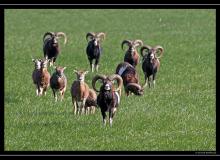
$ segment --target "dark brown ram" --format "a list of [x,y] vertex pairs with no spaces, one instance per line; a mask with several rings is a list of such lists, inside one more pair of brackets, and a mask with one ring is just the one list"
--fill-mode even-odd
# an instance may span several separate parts
[[136,95],[143,95],[144,89],[144,88],[140,86],[139,81],[139,77],[137,72],[135,68],[130,64],[126,62],[123,62],[119,64],[116,69],[116,74],[120,75],[122,77],[125,90],[127,96],[131,95],[130,94],[130,92],[134,93]]
[[[114,115],[120,102],[120,96],[117,92],[121,89],[123,81],[121,77],[118,75],[114,74],[110,76],[101,75],[97,75],[93,78],[92,83],[93,89],[97,92],[99,92],[99,94],[97,97],[97,103],[101,110],[101,112],[103,120],[103,124],[106,125],[106,112],[109,112],[109,120],[110,126],[112,126],[113,118]],[[98,80],[102,81],[101,82],[101,86],[99,90],[97,89],[95,85]],[[116,88],[114,87],[114,83],[115,79],[117,81],[118,87]]]
[[[101,43],[103,39],[104,41],[105,37],[105,33],[101,32],[98,33],[90,32],[86,34],[86,36],[87,42],[89,38],[89,40],[86,50],[87,55],[90,65],[91,71],[94,72],[94,67],[97,72],[98,70],[100,57],[102,53],[103,49],[102,50]],[[93,64],[93,60],[95,59],[95,64]]]
[[46,32],[43,37],[43,50],[45,59],[47,57],[48,57],[50,65],[50,66],[54,65],[55,62],[60,52],[60,46],[58,42],[58,39],[62,37],[64,37],[64,44],[66,44],[67,40],[66,34],[62,32]]
[[[145,77],[145,82],[144,87],[146,87],[148,82],[148,84],[150,88],[153,82],[153,87],[155,87],[155,84],[156,74],[158,71],[160,67],[160,62],[159,60],[162,56],[164,52],[164,48],[158,45],[154,47],[152,47],[148,45],[144,45],[141,49],[141,56],[143,57],[142,64],[142,69],[144,73]],[[157,55],[160,54],[159,56]]]
[[143,44],[144,43],[140,40],[133,40],[135,41],[128,40],[124,40],[121,45],[121,46],[123,50],[123,46],[126,44],[128,46],[128,50],[125,52],[124,61],[124,62],[128,62],[130,64],[134,67],[136,67],[139,62],[139,59],[140,57],[136,49],[138,46],[142,46]]

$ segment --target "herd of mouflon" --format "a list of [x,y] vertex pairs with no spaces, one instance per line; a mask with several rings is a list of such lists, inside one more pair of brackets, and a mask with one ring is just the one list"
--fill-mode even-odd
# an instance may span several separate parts
[[[140,96],[144,94],[144,89],[147,87],[155,87],[155,78],[160,66],[160,62],[159,60],[162,56],[164,51],[163,47],[159,45],[152,47],[148,45],[144,45],[142,40],[122,40],[121,46],[123,51],[125,44],[127,47],[123,61],[118,64],[114,73],[110,73],[109,75],[98,74],[99,66],[99,61],[103,51],[101,44],[106,39],[106,33],[102,32],[94,33],[96,32],[88,32],[86,35],[86,39],[88,43],[85,51],[90,65],[91,72],[95,72],[97,73],[92,80],[92,88],[85,82],[85,78],[89,71],[83,70],[72,70],[76,75],[76,79],[74,80],[70,89],[73,106],[73,114],[94,114],[97,107],[100,108],[104,126],[106,124],[107,118],[106,112],[109,112],[109,124],[112,125],[114,115],[120,103],[120,98],[122,94],[122,87],[123,85],[126,96],[128,96],[132,94]],[[64,73],[66,67],[60,66],[56,66],[55,63],[60,53],[60,48],[59,39],[63,36],[65,45],[67,42],[67,35],[63,32],[46,32],[43,37],[43,59],[32,59],[35,66],[31,76],[36,87],[36,96],[46,95],[46,91],[51,87],[55,101],[58,101],[58,94],[60,94],[60,101],[64,100],[64,95],[67,89],[67,78]],[[136,66],[140,63],[140,58],[139,53],[143,59],[141,60],[143,73],[145,81],[143,86],[140,85],[139,76],[136,70]],[[53,67],[55,71],[52,75],[48,71],[48,66]],[[96,83],[99,83],[100,88],[96,88]],[[137,48],[140,47],[140,52],[138,53]]]

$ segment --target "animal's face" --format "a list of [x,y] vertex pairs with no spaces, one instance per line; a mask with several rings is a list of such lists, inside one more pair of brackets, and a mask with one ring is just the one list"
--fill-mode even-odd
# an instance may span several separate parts
[[56,46],[58,43],[58,37],[54,36],[52,36],[52,42],[53,46]]
[[135,45],[131,45],[133,44],[129,45],[129,49],[128,49],[131,55],[133,56],[135,51],[136,51],[136,49]]
[[64,69],[65,71],[66,67],[56,67],[56,74],[60,77],[62,77],[64,74]]
[[153,53],[152,50],[149,54],[150,59],[153,60],[155,57],[154,51]]
[[136,49],[135,46],[131,44],[129,44],[129,50],[132,54]]
[[140,96],[144,94],[144,89],[139,89],[141,90],[136,90],[138,91],[134,94],[139,95],[140,95]]
[[85,75],[89,72],[87,71],[73,71],[75,72],[77,76],[77,80],[80,80],[78,81],[83,82],[85,78]]
[[92,41],[94,45],[94,46],[98,46],[99,44],[99,38],[95,38],[95,36],[92,40]]
[[131,46],[131,52],[133,53],[135,51],[135,47],[133,46]]
[[43,60],[39,59],[32,59],[32,61],[33,61],[35,65],[35,69],[40,69],[41,67],[41,61]]
[[47,59],[43,60],[41,62],[41,68],[47,68],[47,65],[49,60]]
[[151,63],[153,59],[154,60],[156,57],[155,58],[155,53],[156,51],[152,49],[151,48],[148,52],[148,54],[144,55],[143,59],[145,59],[143,60],[148,59]]
[[103,81],[104,90],[106,91],[110,91],[111,90],[113,86],[112,82],[106,79],[106,80]]

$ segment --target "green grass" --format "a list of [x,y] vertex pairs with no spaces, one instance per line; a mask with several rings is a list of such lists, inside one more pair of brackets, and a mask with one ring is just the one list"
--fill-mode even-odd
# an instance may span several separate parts
[[[114,150],[127,151],[211,151],[216,151],[216,55],[215,10],[195,9],[162,9],[158,10],[152,9],[123,9],[83,9],[61,10],[31,9],[27,10],[19,9],[5,9],[5,73],[4,77],[5,83],[5,121],[4,138],[6,151],[79,151],[83,150],[100,151],[110,151]],[[99,108],[94,115],[73,116],[70,90],[71,84],[76,77],[72,70],[77,69],[90,69],[85,50],[87,43],[85,37],[86,33],[91,31],[98,32],[106,32],[106,39],[103,43],[104,52],[100,61],[100,74],[114,74],[117,64],[123,61],[124,53],[121,49],[121,42],[125,39],[140,39],[149,45],[160,45],[164,47],[165,51],[161,61],[161,68],[157,75],[156,89],[146,89],[142,97],[133,96],[127,97],[123,94],[120,105],[113,122],[113,127],[103,127]],[[69,39],[65,47],[61,41],[62,52],[57,59],[57,64],[66,67],[65,73],[68,79],[68,85],[64,101],[55,103],[50,88],[45,97],[36,97],[35,90],[31,76],[34,67],[31,57],[39,58],[43,57],[42,48],[42,35],[48,31],[64,31]],[[137,67],[142,85],[145,79],[140,64]],[[96,74],[90,72],[86,77],[86,81],[91,88],[91,80]],[[48,68],[51,73],[54,69]]]

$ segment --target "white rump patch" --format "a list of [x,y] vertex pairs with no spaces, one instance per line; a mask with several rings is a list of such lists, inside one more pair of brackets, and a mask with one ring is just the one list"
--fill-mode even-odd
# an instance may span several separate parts
[[118,103],[119,105],[120,101],[120,97],[118,92],[115,92],[117,97]]
[[127,66],[123,66],[119,69],[119,73],[117,73],[121,76],[125,70],[126,70]]

